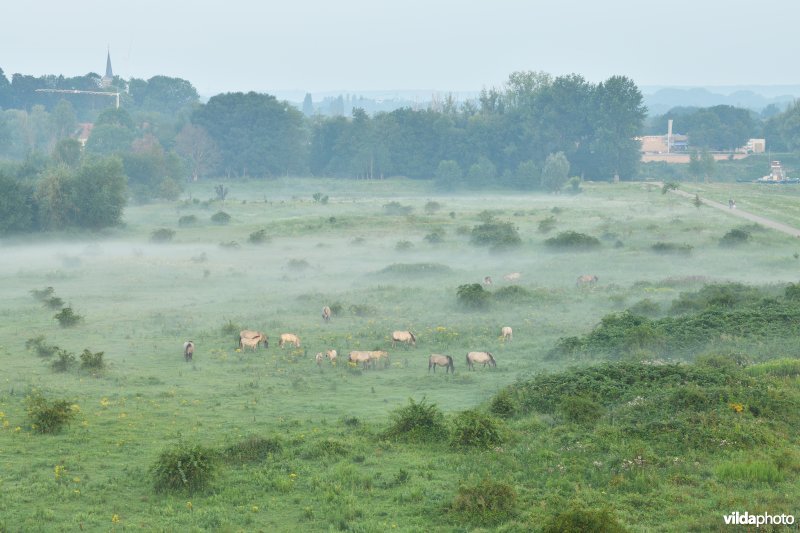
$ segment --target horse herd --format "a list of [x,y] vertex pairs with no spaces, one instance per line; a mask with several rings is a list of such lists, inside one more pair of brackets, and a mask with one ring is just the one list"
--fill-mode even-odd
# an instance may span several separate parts
[[[348,353],[348,363],[354,366],[361,365],[363,369],[375,368],[378,364],[383,363],[385,369],[390,363],[389,352],[382,350],[365,351],[355,350]],[[269,348],[269,337],[262,332],[253,330],[241,330],[239,334],[237,351],[249,349],[256,351],[261,344],[265,348]],[[471,351],[466,354],[467,369],[474,370],[476,363],[484,366],[496,367],[496,362],[492,354],[487,351]],[[431,354],[428,361],[428,371],[436,371],[436,367],[445,367],[445,373],[456,371],[453,359],[450,355],[440,354]],[[416,347],[416,336],[410,331],[404,331],[398,330],[391,333],[392,348],[400,343]],[[279,347],[292,346],[298,349],[301,345],[301,339],[294,333],[282,333],[279,338]],[[329,349],[324,352],[318,352],[315,356],[316,365],[321,366],[326,358],[333,365],[337,363],[338,354],[335,349]],[[183,344],[185,362],[192,362],[195,349],[195,343],[189,339]],[[512,327],[504,326],[501,330],[501,336],[504,341],[511,341],[513,337]],[[329,322],[331,315],[330,307],[325,306],[322,311],[322,317],[324,321]]]

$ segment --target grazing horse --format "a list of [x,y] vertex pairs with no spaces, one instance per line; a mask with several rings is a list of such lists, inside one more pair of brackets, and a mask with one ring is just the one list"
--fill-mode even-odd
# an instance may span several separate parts
[[519,272],[514,272],[512,273],[504,274],[503,279],[508,282],[516,282],[520,280],[521,278],[521,273]]
[[349,354],[348,361],[355,364],[361,363],[364,369],[366,369],[370,366],[372,359],[370,355],[371,352],[365,351],[351,351]]
[[576,285],[577,288],[586,287],[584,286],[590,287],[594,287],[599,279],[598,276],[586,274],[587,275],[582,275],[577,278]]
[[[268,337],[263,333],[257,331],[249,330],[240,330],[239,342],[238,346],[241,350],[245,344],[250,347],[256,346],[254,347],[257,348],[259,343],[263,343],[265,348],[268,348]],[[258,339],[254,346],[252,342],[245,343],[244,340],[248,338],[251,342],[254,339]]]
[[380,350],[376,351],[372,351],[368,352],[370,357],[370,362],[373,367],[376,367],[378,362],[384,361],[384,368],[388,368],[390,363],[389,356],[388,352]]
[[415,346],[416,346],[416,339],[414,335],[409,331],[394,331],[392,334],[392,347],[395,347],[397,342],[401,342]]
[[445,372],[447,373],[449,371],[454,373],[454,363],[452,357],[448,355],[436,354],[431,354],[429,358],[429,368],[428,366],[429,373],[432,367],[435,374],[437,366],[442,366],[446,368]]
[[246,348],[252,348],[253,351],[256,351],[261,341],[261,337],[254,337],[250,338],[246,337],[240,339],[240,345],[242,350]]
[[300,340],[298,336],[294,334],[289,333],[285,333],[280,335],[279,346],[282,347],[287,344],[291,344],[298,348],[300,347]]
[[483,284],[488,286],[493,284],[492,278],[489,276],[485,276],[483,279]]
[[492,367],[496,367],[496,363],[493,356],[490,352],[468,352],[466,358],[466,362],[469,369],[474,370],[474,363],[482,363],[484,367],[488,364]]
[[511,341],[513,338],[513,332],[511,327],[505,326],[501,328],[501,333],[503,341]]
[[189,340],[183,344],[185,361],[188,362],[192,361],[195,346],[193,341]]
[[337,357],[337,350],[328,350],[324,353],[320,352],[316,354],[315,358],[317,365],[321,365],[323,360],[327,357],[330,360],[331,364],[335,365]]
[[325,305],[322,309],[322,317],[325,322],[326,322],[330,321],[331,315],[331,311],[330,307],[326,306]]

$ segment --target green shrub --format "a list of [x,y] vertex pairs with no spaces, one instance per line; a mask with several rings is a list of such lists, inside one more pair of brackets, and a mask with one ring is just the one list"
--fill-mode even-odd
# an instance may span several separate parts
[[52,357],[59,350],[58,346],[45,344],[45,337],[42,335],[26,340],[25,347],[29,350],[34,350],[39,357],[46,358]]
[[221,248],[228,249],[238,249],[240,246],[238,242],[236,241],[227,241],[225,242],[220,242],[219,245]]
[[339,302],[334,302],[329,305],[329,307],[331,311],[331,316],[339,316],[342,314],[343,310],[343,304]]
[[409,442],[433,441],[442,440],[447,434],[447,427],[442,413],[435,404],[426,403],[424,398],[418,403],[410,398],[408,405],[396,409],[390,413],[390,424],[383,434],[384,438]]
[[154,483],[154,488],[159,492],[168,492],[183,491],[191,493],[205,489],[210,483],[214,476],[217,466],[217,456],[213,451],[200,445],[181,441],[173,446],[163,450],[150,470]]
[[487,309],[490,304],[491,293],[485,290],[481,284],[477,283],[460,285],[457,289],[457,301],[462,308],[474,310],[478,310]]
[[634,304],[628,309],[632,314],[644,316],[656,316],[661,313],[661,309],[660,305],[647,298]]
[[749,240],[751,235],[748,231],[741,229],[736,228],[731,230],[724,235],[720,240],[720,245],[726,247],[738,246],[745,243]]
[[433,201],[429,201],[425,204],[424,209],[425,213],[430,215],[434,214],[440,210],[442,206],[439,202]]
[[312,199],[313,199],[315,203],[320,203],[324,205],[328,203],[329,199],[329,197],[319,192],[317,192],[312,195]]
[[174,230],[167,228],[160,228],[152,232],[150,236],[150,241],[155,243],[168,242],[172,240],[176,233]]
[[498,300],[510,302],[524,302],[532,299],[533,294],[530,290],[518,285],[510,285],[502,287],[493,293],[493,297]]
[[746,369],[747,374],[754,376],[760,376],[769,375],[773,376],[795,378],[800,376],[800,359],[790,359],[782,358],[751,366]]
[[518,403],[515,397],[508,388],[499,391],[492,399],[489,406],[489,411],[494,414],[502,418],[510,418],[518,411]]
[[303,271],[309,268],[310,264],[304,259],[290,259],[286,265],[289,270],[296,271]]
[[425,235],[424,240],[431,244],[439,244],[444,242],[443,232],[440,230],[435,230]]
[[685,244],[679,245],[674,243],[664,242],[657,242],[651,246],[651,250],[657,253],[662,254],[690,255],[693,249],[692,245]]
[[98,352],[92,353],[89,349],[84,349],[80,356],[81,364],[81,369],[94,370],[105,370],[106,364],[103,358],[105,352]]
[[624,533],[628,531],[622,526],[608,509],[586,509],[573,504],[569,509],[558,512],[546,521],[542,530],[543,533],[573,533],[584,532],[607,533]]
[[490,526],[499,524],[511,518],[515,510],[517,498],[516,492],[512,486],[506,483],[485,479],[474,485],[461,485],[450,507],[452,512],[472,524],[484,526]]
[[240,464],[261,462],[267,459],[272,455],[279,453],[283,447],[277,438],[268,438],[252,435],[243,440],[229,446],[222,451],[221,456],[226,462],[234,464]]
[[382,275],[409,276],[407,277],[416,278],[421,275],[451,275],[452,269],[448,266],[437,263],[401,263],[390,265],[375,273]]
[[36,392],[26,397],[26,408],[27,414],[32,422],[32,429],[38,433],[49,434],[60,432],[64,426],[67,426],[74,417],[76,412],[69,401],[65,400],[49,400],[40,393]]
[[492,448],[501,444],[503,440],[499,423],[492,417],[475,410],[467,410],[459,413],[452,419],[452,428],[450,441],[453,446],[458,447]]
[[178,224],[181,227],[192,226],[197,224],[198,218],[194,215],[187,215],[179,217]]
[[397,242],[395,246],[395,250],[400,251],[405,251],[409,250],[413,248],[413,244],[409,241],[405,240],[402,240]]
[[351,304],[348,309],[351,314],[355,316],[364,317],[369,316],[373,316],[377,313],[377,309],[373,306],[365,304]]
[[679,185],[675,182],[667,182],[665,183],[664,183],[661,190],[662,194],[666,194],[668,192],[672,190],[677,190]]
[[34,289],[30,291],[31,295],[36,299],[44,302],[54,295],[54,289],[51,285],[42,289]]
[[403,205],[396,201],[392,201],[382,206],[385,214],[390,215],[406,215],[411,213],[414,207]]
[[271,237],[267,235],[266,229],[261,229],[251,233],[248,238],[248,242],[255,244],[267,243],[271,241]]
[[71,307],[65,307],[58,313],[54,317],[59,323],[63,327],[71,327],[75,325],[80,322],[84,318],[80,315],[74,313]]
[[602,406],[598,402],[591,398],[586,396],[567,396],[561,401],[558,409],[560,413],[567,421],[581,425],[590,426],[594,425],[603,414],[604,410]]
[[231,219],[230,215],[223,211],[219,211],[211,216],[211,221],[218,225],[227,225]]
[[63,349],[58,348],[57,351],[57,356],[51,363],[51,368],[56,372],[68,372],[77,362],[75,355]]
[[547,233],[551,231],[555,228],[556,224],[556,218],[553,216],[548,216],[538,222],[538,231],[541,233]]
[[486,246],[493,250],[502,250],[516,247],[521,245],[522,241],[517,228],[510,222],[500,222],[492,219],[472,228],[470,235],[470,243],[477,246]]
[[46,306],[52,309],[60,309],[64,306],[64,301],[61,297],[53,296],[46,299],[44,302]]
[[601,244],[600,240],[595,237],[573,231],[561,232],[556,236],[545,240],[545,244],[552,248],[586,250],[599,247]]

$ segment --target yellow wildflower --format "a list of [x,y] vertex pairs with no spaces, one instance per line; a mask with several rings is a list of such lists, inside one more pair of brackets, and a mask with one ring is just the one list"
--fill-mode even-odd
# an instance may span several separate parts
[[113,514],[111,519],[112,523],[118,523],[120,522],[120,518],[119,515],[115,514]]
[[193,508],[192,502],[191,501],[187,501],[186,506],[187,509],[191,511]]
[[253,507],[252,505],[252,512],[254,512],[254,513],[259,511],[259,507],[254,505]]

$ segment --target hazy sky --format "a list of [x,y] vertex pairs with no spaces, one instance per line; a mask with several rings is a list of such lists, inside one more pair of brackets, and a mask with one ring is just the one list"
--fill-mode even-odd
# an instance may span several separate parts
[[9,79],[13,73],[75,76],[104,71],[107,45],[110,49],[115,74],[146,79],[160,74],[187,79],[206,97],[225,91],[299,91],[417,89],[444,91],[473,91],[502,84],[515,70],[543,71],[556,75],[577,72],[593,83],[621,73],[641,85],[772,85],[800,83],[795,65],[800,55],[800,37],[795,29],[800,16],[800,2],[789,0],[672,0],[660,2],[641,0],[408,0],[383,2],[379,0],[225,0],[152,0],[118,1],[8,0],[1,5],[0,65]]

